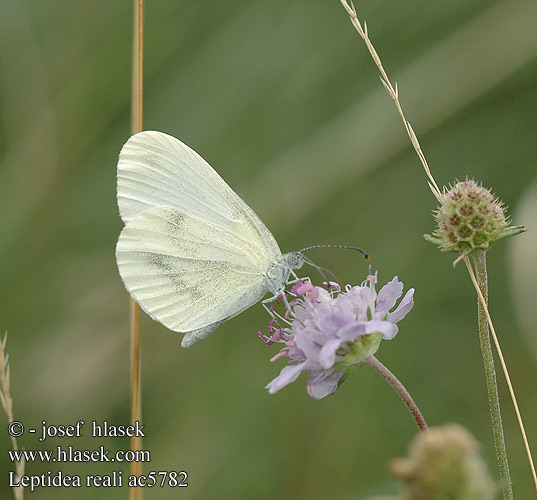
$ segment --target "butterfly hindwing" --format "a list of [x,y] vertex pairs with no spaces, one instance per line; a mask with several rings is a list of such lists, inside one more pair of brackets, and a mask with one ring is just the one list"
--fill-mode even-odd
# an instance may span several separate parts
[[240,313],[262,298],[265,293],[262,283],[264,268],[270,264],[257,258],[253,252],[233,231],[227,231],[169,207],[157,207],[144,212],[127,223],[119,238],[116,253],[119,270],[125,285],[133,297],[151,317],[159,321],[172,330],[184,332],[202,328]]

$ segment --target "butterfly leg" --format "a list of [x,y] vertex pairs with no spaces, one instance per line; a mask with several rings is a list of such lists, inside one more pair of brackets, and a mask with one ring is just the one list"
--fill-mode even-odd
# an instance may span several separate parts
[[279,327],[279,320],[280,320],[290,326],[291,322],[279,313],[275,311],[274,307],[271,307],[272,303],[277,301],[281,298],[284,302],[287,311],[291,310],[285,294],[285,293],[277,295],[268,298],[262,301],[262,305],[271,317],[277,322]]

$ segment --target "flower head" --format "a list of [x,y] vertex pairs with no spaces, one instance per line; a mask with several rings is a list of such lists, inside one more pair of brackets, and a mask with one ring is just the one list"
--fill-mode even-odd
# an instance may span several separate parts
[[416,437],[411,445],[408,458],[394,460],[391,467],[393,474],[402,481],[404,490],[404,498],[411,500],[439,500],[443,499],[492,500],[495,496],[495,488],[486,464],[481,455],[478,443],[468,430],[456,424],[451,424],[436,428],[432,428],[429,432],[421,433]]
[[486,250],[500,239],[525,231],[523,226],[509,227],[510,222],[504,211],[503,203],[493,196],[491,192],[474,181],[468,179],[463,182],[458,182],[442,194],[442,204],[438,209],[435,215],[437,228],[432,235],[425,235],[426,239],[438,245],[442,252],[452,251],[467,255],[476,250]]
[[309,371],[308,394],[315,399],[320,399],[336,391],[343,378],[368,357],[376,352],[382,339],[392,340],[398,332],[397,324],[413,307],[413,289],[409,290],[395,310],[391,311],[402,294],[403,285],[396,277],[382,288],[377,295],[375,288],[376,276],[371,275],[359,286],[347,286],[344,291],[333,284],[329,284],[329,290],[300,281],[293,287],[292,292],[297,297],[289,303],[289,327],[274,329],[272,321],[269,327],[272,338],[261,335],[268,344],[277,341],[286,344],[271,361],[284,357],[288,358],[289,364],[281,370],[281,374],[266,386],[271,395],[296,379],[304,371]]

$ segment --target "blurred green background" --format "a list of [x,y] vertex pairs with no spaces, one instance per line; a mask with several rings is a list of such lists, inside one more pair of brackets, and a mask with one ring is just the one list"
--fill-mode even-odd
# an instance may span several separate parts
[[[476,323],[476,297],[464,266],[451,267],[455,256],[441,254],[421,236],[433,230],[435,200],[394,107],[379,81],[377,70],[338,0],[146,1],[144,128],[172,133],[200,153],[264,220],[285,252],[319,243],[358,245],[370,252],[381,286],[395,275],[416,291],[414,311],[401,323],[398,337],[382,345],[377,356],[405,383],[431,426],[455,421],[469,428],[480,442],[493,475],[497,477]],[[30,428],[42,423],[69,424],[87,421],[83,438],[38,440],[27,433],[18,442],[29,450],[57,447],[128,449],[127,439],[91,439],[88,426],[92,419],[127,425],[130,411],[129,374],[128,298],[115,267],[114,247],[122,225],[116,209],[115,184],[117,155],[130,133],[132,2],[46,0],[40,2],[3,0],[0,5],[0,331],[8,331],[15,418]],[[147,488],[147,499],[359,499],[396,493],[397,486],[387,468],[391,458],[404,455],[417,428],[391,388],[374,372],[362,367],[335,395],[318,402],[308,398],[304,376],[272,397],[263,389],[285,363],[268,361],[278,350],[266,347],[256,336],[269,322],[261,306],[256,305],[189,350],[180,348],[180,336],[143,316],[142,327],[144,448],[152,453],[144,471],[188,471],[188,489]],[[490,305],[533,448],[537,453],[537,237],[537,5],[534,1],[436,0],[405,2],[367,0],[355,3],[392,81],[399,84],[401,101],[440,186],[468,176],[491,188],[510,208],[515,224],[525,224],[530,231],[489,251]],[[535,498],[529,467],[502,374],[498,376],[516,500]],[[368,264],[343,250],[315,250],[309,256],[347,283],[364,280]],[[26,498],[127,498],[128,491],[109,488],[43,488]],[[128,464],[26,464],[28,475],[61,469],[66,474],[106,474],[118,469],[128,474]],[[4,415],[0,416],[0,498],[13,498],[7,484],[9,443]]]

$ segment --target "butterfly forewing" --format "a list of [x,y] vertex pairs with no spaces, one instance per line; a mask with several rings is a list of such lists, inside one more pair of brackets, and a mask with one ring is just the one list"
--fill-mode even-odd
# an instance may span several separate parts
[[276,241],[270,232],[249,206],[235,193],[205,160],[194,151],[177,139],[164,133],[153,131],[145,131],[131,137],[122,149],[118,164],[118,202],[121,218],[127,222],[143,211],[153,207],[172,207],[210,223],[230,229],[237,221],[246,224],[255,235],[249,238],[257,242],[259,251],[266,254],[268,260],[274,261],[281,253]]

